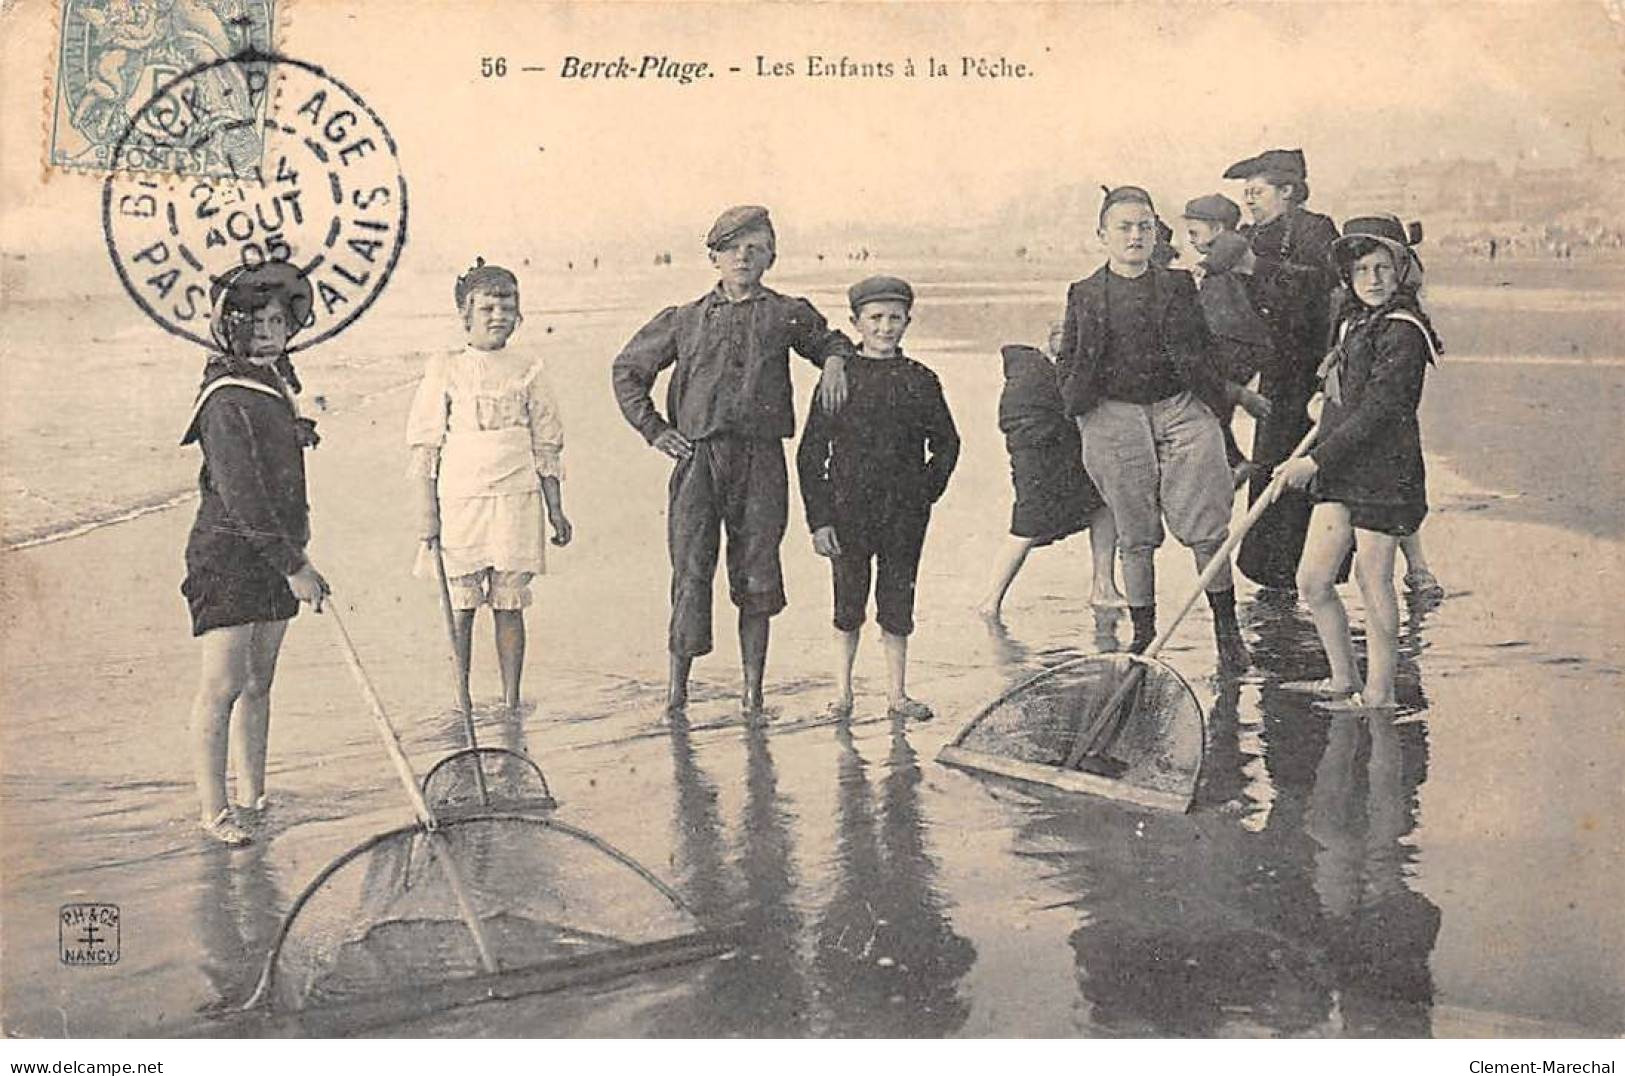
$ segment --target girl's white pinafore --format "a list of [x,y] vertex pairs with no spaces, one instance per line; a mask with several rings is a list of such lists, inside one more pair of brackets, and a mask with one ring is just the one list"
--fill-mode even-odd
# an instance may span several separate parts
[[[494,353],[467,348],[458,353],[431,358],[409,414],[407,438],[413,454],[410,472],[415,477],[437,477],[441,542],[447,573],[458,577],[490,568],[501,571],[544,573],[546,547],[540,477],[562,477],[563,435],[557,404],[541,361],[506,349]],[[427,546],[420,546],[413,574],[432,578],[435,570]]]

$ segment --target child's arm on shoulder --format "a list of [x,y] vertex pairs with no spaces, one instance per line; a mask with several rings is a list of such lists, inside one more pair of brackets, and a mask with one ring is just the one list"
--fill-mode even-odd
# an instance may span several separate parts
[[839,331],[830,328],[826,319],[807,299],[791,299],[792,306],[788,317],[789,337],[792,349],[822,369],[817,395],[830,413],[838,412],[846,401],[848,390],[845,373],[845,363],[855,355],[855,349],[850,339]]

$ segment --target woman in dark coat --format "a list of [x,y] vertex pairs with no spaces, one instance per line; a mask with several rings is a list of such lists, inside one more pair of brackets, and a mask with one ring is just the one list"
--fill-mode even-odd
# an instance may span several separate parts
[[[285,351],[288,337],[310,319],[310,283],[286,263],[271,263],[226,274],[214,287],[211,329],[221,350],[208,356],[201,388],[182,444],[198,442],[203,452],[199,510],[186,547],[187,574],[182,586],[202,652],[201,680],[191,715],[194,773],[201,807],[200,826],[209,837],[229,845],[248,844],[252,837],[241,821],[255,821],[263,809],[270,687],[285,628],[302,600],[319,607],[327,585],[304,553],[309,537],[303,450],[315,443],[314,424],[299,417],[293,398],[299,386]],[[236,790],[241,822],[225,795],[227,744],[234,725]]]
[[[1089,528],[1093,565],[1091,603],[1098,608],[1120,608],[1124,603],[1114,579],[1116,532],[1113,516],[1083,466],[1080,434],[1075,423],[1066,416],[1051,355],[1026,345],[1008,345],[1001,349],[1005,381],[999,402],[999,422],[1010,458],[1014,498],[1009,536],[998,554],[988,592],[976,609],[985,617],[998,618],[1006,592],[1031,551]],[[1051,328],[1050,353],[1056,351],[1062,326],[1058,322]]]
[[[1338,282],[1329,260],[1329,248],[1339,235],[1332,219],[1304,208],[1309,194],[1304,157],[1300,150],[1272,150],[1229,167],[1224,178],[1245,180],[1244,201],[1254,221],[1245,231],[1251,246],[1249,290],[1256,309],[1271,329],[1276,360],[1260,372],[1259,392],[1271,402],[1271,414],[1256,425],[1252,457],[1256,468],[1249,481],[1249,504],[1263,492],[1275,467],[1282,462],[1311,427],[1305,408],[1316,387],[1316,371],[1327,347],[1330,296]],[[1292,589],[1313,503],[1305,494],[1290,491],[1265,512],[1241,543],[1236,565],[1245,576],[1266,588]]]

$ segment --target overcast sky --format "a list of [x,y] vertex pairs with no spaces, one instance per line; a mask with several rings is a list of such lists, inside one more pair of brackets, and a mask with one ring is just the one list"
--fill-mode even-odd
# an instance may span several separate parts
[[[1144,182],[1168,201],[1223,187],[1218,175],[1229,162],[1270,146],[1303,146],[1313,181],[1327,185],[1365,165],[1449,156],[1577,160],[1589,133],[1600,152],[1625,156],[1625,32],[1603,3],[1103,5],[555,5],[397,0],[299,0],[278,36],[281,50],[331,69],[380,112],[398,140],[413,199],[412,243],[439,252],[491,233],[550,248],[701,234],[719,207],[739,201],[766,201],[787,229],[974,221],[1021,197],[1067,182]],[[97,184],[80,176],[42,176],[43,94],[54,52],[52,3],[22,0],[7,6],[3,36],[4,121],[0,170],[6,249],[91,248],[99,241]],[[623,53],[708,61],[720,74],[689,86],[643,81],[562,81],[557,72],[565,55],[610,59]],[[916,60],[920,77],[846,81],[751,77],[758,54],[804,66],[812,53],[864,62]],[[1023,61],[1037,73],[1030,80],[930,79],[923,71],[926,56],[956,59],[967,54]],[[479,78],[480,56],[506,56],[506,78]]]

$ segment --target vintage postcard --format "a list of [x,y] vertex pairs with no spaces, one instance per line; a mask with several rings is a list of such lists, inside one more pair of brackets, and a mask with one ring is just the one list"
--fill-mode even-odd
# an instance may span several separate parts
[[0,163],[0,1025],[10,1039],[343,1037],[1615,1039],[1625,1032],[1622,580],[1625,372],[1625,12],[1618,3],[524,3],[514,0],[15,0],[0,9],[5,152]]

